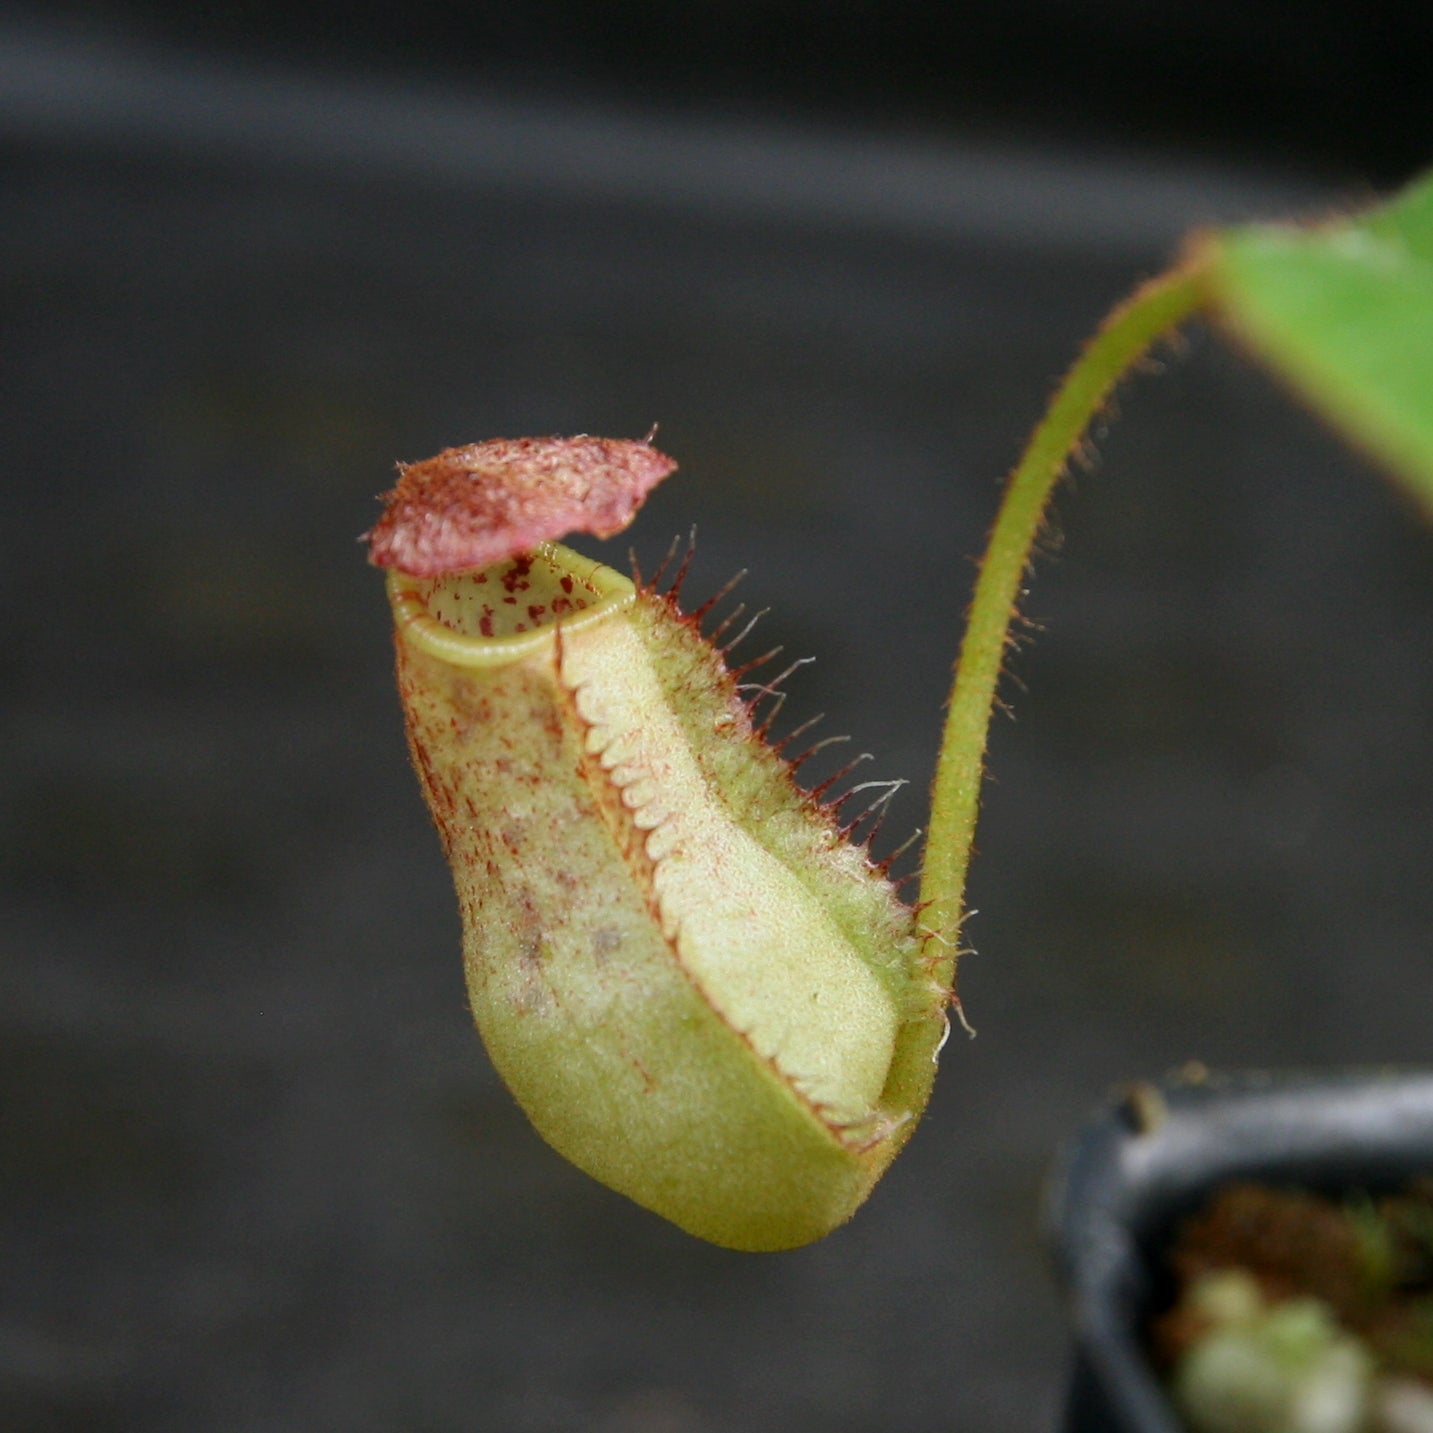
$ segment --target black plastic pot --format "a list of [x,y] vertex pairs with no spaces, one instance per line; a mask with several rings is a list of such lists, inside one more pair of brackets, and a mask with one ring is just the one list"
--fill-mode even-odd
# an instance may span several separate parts
[[1175,1226],[1226,1181],[1249,1178],[1329,1192],[1391,1189],[1433,1169],[1433,1071],[1287,1075],[1203,1076],[1135,1086],[1085,1128],[1064,1152],[1047,1201],[1047,1231],[1069,1299],[1075,1335],[1075,1359],[1063,1433],[1179,1433],[1179,1423],[1142,1348],[1141,1329],[1171,1293],[1161,1255]]

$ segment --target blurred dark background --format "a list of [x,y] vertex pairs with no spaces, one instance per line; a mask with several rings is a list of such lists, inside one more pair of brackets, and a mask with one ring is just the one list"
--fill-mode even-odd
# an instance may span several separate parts
[[659,438],[682,464],[629,535],[645,566],[697,523],[696,594],[743,568],[771,639],[818,660],[793,683],[791,722],[821,711],[911,784],[887,826],[893,842],[922,821],[947,673],[997,486],[1058,374],[1105,309],[1200,224],[1356,204],[1427,162],[1432,19],[1411,5],[1038,3],[961,7],[733,2],[691,5],[48,4],[0,14],[0,428],[7,470],[0,691],[0,1426],[8,1430],[446,1430],[656,1432],[1053,1428],[1067,1342],[1036,1230],[1041,1182],[1059,1143],[1113,1086],[1195,1059],[1230,1068],[1424,1061],[1433,923],[1433,539],[1387,485],[1199,325],[1127,388],[1096,465],[1063,492],[1026,612],[1043,630],[1019,653],[994,741],[962,986],[979,1039],[952,1042],[926,1125],[857,1220],[813,1249],[760,1259],[702,1247],[569,1170],[533,1137],[485,1062],[465,1011],[453,897],[404,755],[381,584],[356,546],[398,461],[485,436],[584,431]]
[[1218,0],[1150,5],[1139,0],[1008,0],[1001,4],[938,5],[926,0],[700,0],[677,6],[642,0],[525,0],[505,5],[416,0],[404,5],[228,0],[183,7],[168,0],[54,0],[36,12],[83,27],[210,47],[257,59],[427,75],[464,85],[517,87],[635,102],[658,112],[743,112],[766,117],[836,117],[870,127],[968,133],[975,128],[1083,143],[1140,142],[1222,157],[1258,156],[1295,164],[1332,165],[1361,178],[1395,182],[1427,159],[1428,85],[1433,73],[1433,18],[1425,7],[1378,0],[1353,12],[1335,0]]

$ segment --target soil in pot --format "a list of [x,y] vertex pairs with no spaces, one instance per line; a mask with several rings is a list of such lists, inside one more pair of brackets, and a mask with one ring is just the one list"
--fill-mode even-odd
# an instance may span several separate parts
[[1336,1199],[1311,1192],[1252,1184],[1229,1184],[1181,1228],[1169,1256],[1178,1296],[1150,1328],[1151,1352],[1168,1379],[1173,1399],[1193,1433],[1433,1433],[1433,1182],[1430,1176],[1393,1195],[1352,1194]]

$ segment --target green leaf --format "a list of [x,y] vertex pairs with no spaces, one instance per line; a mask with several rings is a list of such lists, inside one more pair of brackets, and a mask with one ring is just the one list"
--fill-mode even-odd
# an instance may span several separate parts
[[1215,313],[1236,336],[1345,436],[1389,467],[1433,516],[1433,176],[1416,181],[1392,201],[1357,216],[1310,226],[1254,225],[1215,233],[1200,255]]

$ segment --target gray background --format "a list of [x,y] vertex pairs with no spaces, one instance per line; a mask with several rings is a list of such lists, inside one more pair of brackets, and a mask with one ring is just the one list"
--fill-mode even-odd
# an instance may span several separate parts
[[818,660],[793,680],[790,721],[821,711],[913,787],[896,800],[890,839],[922,822],[948,670],[997,486],[1057,376],[1103,311],[1198,223],[1361,198],[1364,180],[1036,136],[885,134],[859,124],[674,114],[486,86],[344,77],[9,24],[0,34],[0,273],[6,470],[0,869],[0,1425],[8,1429],[281,1430],[1023,1430],[1054,1425],[1067,1342],[1036,1231],[1041,1181],[1058,1146],[1114,1085],[1195,1059],[1226,1069],[1425,1060],[1433,893],[1426,876],[1433,782],[1433,542],[1392,491],[1202,328],[1126,389],[1096,469],[1065,488],[1026,611],[1045,630],[1019,655],[993,745],[962,987],[979,1039],[952,1041],[927,1123],[854,1223],[808,1251],[754,1258],[703,1247],[570,1170],[533,1137],[486,1063],[464,1007],[454,899],[404,754],[381,585],[356,544],[397,461],[484,436],[580,431],[659,438],[681,464],[630,535],[646,567],[695,522],[697,597],[743,566],[768,639]]

